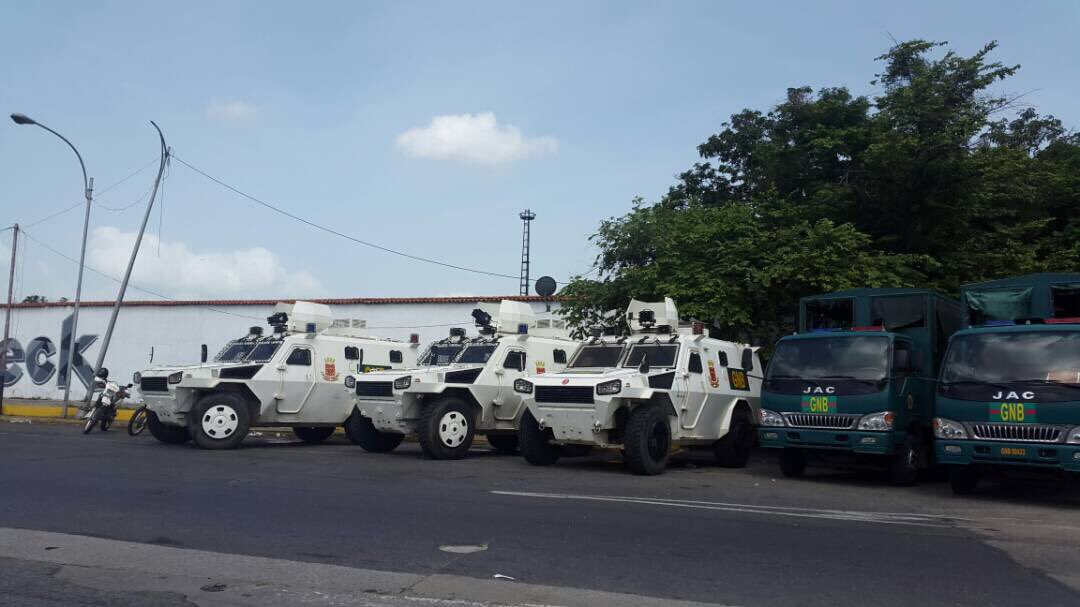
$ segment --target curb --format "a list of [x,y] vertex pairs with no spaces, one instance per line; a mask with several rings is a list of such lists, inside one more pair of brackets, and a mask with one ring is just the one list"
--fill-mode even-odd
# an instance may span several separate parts
[[[10,404],[5,403],[0,409],[0,416],[24,418],[32,418],[60,422],[82,422],[81,411],[76,405],[69,405],[69,414],[67,418],[62,417],[64,407],[56,405],[43,405],[14,403]],[[122,408],[117,410],[116,422],[127,422],[135,410]]]

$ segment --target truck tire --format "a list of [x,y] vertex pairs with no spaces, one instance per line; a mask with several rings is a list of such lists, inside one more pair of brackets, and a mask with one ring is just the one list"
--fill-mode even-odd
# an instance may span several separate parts
[[918,475],[921,446],[916,436],[908,432],[906,439],[899,447],[897,451],[890,459],[889,468],[890,481],[894,486],[910,486],[915,484]]
[[321,427],[293,427],[292,431],[299,439],[308,444],[320,444],[333,435],[336,427]]
[[205,449],[232,449],[238,446],[247,435],[250,425],[250,413],[246,402],[236,394],[225,392],[212,392],[202,397],[192,409],[188,424],[193,442],[198,446]]
[[803,476],[806,466],[806,457],[804,452],[800,449],[785,448],[780,452],[779,463],[783,476],[791,478],[798,478]]
[[504,454],[514,454],[518,450],[519,442],[519,437],[515,434],[488,434],[486,437],[488,443],[497,451]]
[[671,431],[667,413],[659,406],[648,404],[639,406],[632,411],[628,418],[624,444],[624,462],[632,472],[642,475],[658,475],[665,471],[671,448]]
[[742,468],[747,465],[751,452],[755,430],[749,412],[740,406],[734,410],[728,433],[716,442],[714,450],[716,458],[720,466],[731,468]]
[[344,424],[346,436],[354,444],[360,446],[366,451],[374,453],[383,453],[393,451],[402,441],[405,435],[379,431],[370,419],[360,414],[358,410],[354,410]]
[[184,444],[191,440],[191,436],[187,428],[169,425],[162,423],[154,412],[147,410],[147,428],[152,436],[160,442],[167,444]]
[[979,470],[970,465],[951,465],[949,468],[949,480],[952,491],[956,495],[969,495],[975,492],[979,479]]
[[549,429],[541,430],[538,423],[530,411],[526,411],[522,417],[519,427],[518,438],[519,447],[523,457],[532,465],[545,466],[555,464],[563,454],[564,447],[551,442],[552,435]]
[[418,437],[422,450],[430,459],[463,459],[471,447],[475,434],[475,419],[472,407],[462,399],[455,397],[441,398],[426,406],[422,414],[418,430]]

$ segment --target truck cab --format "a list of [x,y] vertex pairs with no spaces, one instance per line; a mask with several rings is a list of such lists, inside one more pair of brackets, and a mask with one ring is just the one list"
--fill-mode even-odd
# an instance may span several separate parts
[[526,397],[527,412],[520,423],[519,440],[523,457],[534,466],[555,464],[569,446],[621,447],[628,470],[641,475],[662,474],[674,447],[712,448],[722,466],[745,467],[753,443],[761,383],[755,373],[761,367],[755,347],[708,337],[702,323],[681,324],[674,302],[669,298],[658,302],[631,301],[625,317],[631,333],[620,337],[595,334],[571,360],[565,371],[519,381],[515,388]]
[[272,329],[265,336],[262,327],[252,327],[244,337],[230,341],[212,361],[188,365],[159,366],[136,373],[134,379],[149,410],[148,429],[159,441],[177,444],[191,440],[207,450],[236,448],[253,426],[289,426],[298,437],[308,443],[320,443],[346,422],[353,405],[341,387],[347,374],[415,365],[418,344],[366,336],[347,318],[336,324],[327,305],[301,301],[278,304],[267,321]]
[[1080,274],[1037,274],[968,285],[962,288],[963,320],[968,327],[953,336],[945,357],[936,397],[935,437],[937,461],[949,466],[951,488],[959,495],[974,492],[981,477],[1017,474],[1080,477]]
[[786,477],[802,476],[809,460],[887,467],[894,484],[912,484],[919,470],[931,464],[934,380],[949,335],[957,329],[960,303],[933,292],[919,289],[856,289],[800,299],[799,333],[779,339],[765,375],[758,439],[762,447],[780,450],[780,469]]
[[424,365],[401,371],[368,373],[347,380],[353,387],[354,416],[345,430],[367,451],[384,452],[393,450],[406,435],[416,435],[426,456],[433,459],[459,459],[467,454],[477,433],[485,435],[489,444],[497,450],[512,453],[518,446],[517,430],[523,409],[522,395],[515,390],[515,383],[523,379],[561,370],[580,345],[580,341],[571,339],[563,320],[553,318],[537,318],[527,303],[505,300],[496,305],[483,304],[472,313],[480,335],[468,339],[462,329],[452,330],[450,338],[432,345],[420,358]]

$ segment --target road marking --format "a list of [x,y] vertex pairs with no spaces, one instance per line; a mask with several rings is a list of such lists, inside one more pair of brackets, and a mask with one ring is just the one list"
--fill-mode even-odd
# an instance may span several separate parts
[[487,550],[488,548],[487,544],[482,544],[480,545],[440,545],[438,550],[445,552],[457,554],[471,554]]
[[492,490],[492,494],[516,497],[623,503],[719,511],[790,517],[851,521],[875,524],[905,525],[931,527],[953,527],[955,522],[967,519],[943,515],[908,513],[873,512],[756,505],[661,498],[648,498],[628,496],[601,496]]

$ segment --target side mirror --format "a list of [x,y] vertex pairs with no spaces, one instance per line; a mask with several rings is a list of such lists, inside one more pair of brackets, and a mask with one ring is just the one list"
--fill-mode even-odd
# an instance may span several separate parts
[[201,362],[206,364],[208,357],[208,349],[206,344],[201,344]]
[[741,363],[743,371],[749,372],[754,369],[753,358],[753,352],[752,348],[745,348],[742,352],[742,358]]
[[729,367],[729,362],[728,357],[726,352],[722,351],[718,355],[720,365],[723,367]]
[[644,354],[638,368],[640,374],[647,374],[650,370],[648,359],[648,355]]
[[893,363],[893,373],[908,373],[912,371],[912,366],[911,353],[909,350],[898,349],[894,350]]
[[518,358],[518,372],[524,372],[526,367],[526,356],[523,351]]
[[130,383],[126,385],[126,388],[132,388],[134,384],[132,383]]

